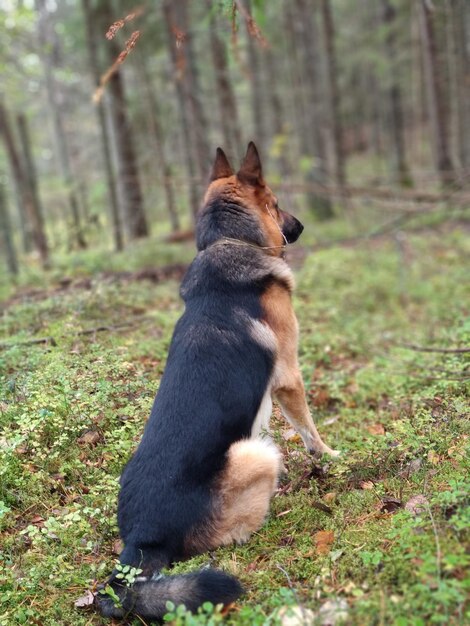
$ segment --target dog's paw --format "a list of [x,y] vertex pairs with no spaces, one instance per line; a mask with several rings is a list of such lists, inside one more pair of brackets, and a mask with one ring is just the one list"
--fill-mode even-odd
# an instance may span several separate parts
[[314,459],[320,459],[323,455],[327,455],[333,458],[341,457],[341,452],[337,450],[332,449],[327,446],[321,448],[321,449],[315,448],[309,448],[308,451]]

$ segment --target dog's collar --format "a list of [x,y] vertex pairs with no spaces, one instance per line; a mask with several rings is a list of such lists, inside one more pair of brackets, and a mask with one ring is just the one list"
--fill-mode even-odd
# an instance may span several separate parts
[[206,249],[219,245],[229,245],[248,246],[256,249],[267,250],[283,250],[286,248],[286,244],[278,246],[263,246],[251,243],[246,241],[233,238],[229,237],[224,237],[209,245]]

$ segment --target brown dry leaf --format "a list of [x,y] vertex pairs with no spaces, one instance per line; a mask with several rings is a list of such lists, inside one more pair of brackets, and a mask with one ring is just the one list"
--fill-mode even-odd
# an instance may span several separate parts
[[325,494],[324,493],[323,500],[326,502],[334,502],[337,496],[337,493],[335,492],[329,492]]
[[385,429],[383,425],[379,423],[375,423],[368,426],[367,427],[367,431],[372,434],[375,435],[385,435]]
[[94,594],[89,590],[87,590],[85,594],[77,599],[76,601],[75,599],[74,606],[77,608],[85,608],[90,606],[93,605],[94,601]]
[[112,550],[113,554],[118,555],[122,552],[123,546],[123,544],[121,540],[120,539],[116,539],[113,543],[112,546]]
[[374,483],[371,481],[361,481],[360,484],[361,489],[366,490],[372,490],[374,487]]
[[335,537],[333,531],[326,530],[328,531],[319,531],[315,534],[313,538],[316,546],[317,552],[320,554],[327,554],[330,550],[330,548],[334,541]]
[[414,515],[419,515],[425,511],[428,504],[428,502],[424,495],[418,493],[418,495],[411,497],[406,503],[404,507],[405,509]]
[[302,441],[301,437],[297,432],[295,429],[291,428],[284,432],[283,432],[282,436],[285,441],[291,441],[299,443]]
[[427,456],[427,459],[431,464],[436,465],[440,462],[440,457],[434,450],[430,450]]
[[95,445],[99,442],[101,438],[101,434],[97,431],[92,430],[88,430],[82,435],[78,438],[78,443],[81,445],[87,444],[90,445]]

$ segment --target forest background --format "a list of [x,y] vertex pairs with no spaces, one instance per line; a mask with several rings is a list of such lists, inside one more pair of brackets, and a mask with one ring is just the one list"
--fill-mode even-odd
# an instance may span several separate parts
[[313,462],[275,408],[272,433],[283,452],[287,473],[274,498],[267,522],[245,547],[228,547],[178,565],[176,571],[190,571],[209,562],[240,577],[248,593],[226,617],[211,606],[194,618],[181,609],[167,615],[176,626],[226,623],[241,626],[289,624],[285,606],[300,605],[307,623],[411,626],[469,624],[469,353],[470,0],[161,0],[0,0],[0,626],[35,623],[40,626],[106,624],[91,608],[97,584],[105,580],[121,550],[115,518],[119,475],[139,440],[161,378],[174,324],[183,310],[177,286],[194,254],[193,227],[217,145],[222,146],[236,167],[252,139],[261,151],[265,174],[282,207],[298,216],[306,226],[301,238],[286,254],[298,281],[293,303],[300,323],[300,364],[309,403],[324,439],[343,453],[339,460]]

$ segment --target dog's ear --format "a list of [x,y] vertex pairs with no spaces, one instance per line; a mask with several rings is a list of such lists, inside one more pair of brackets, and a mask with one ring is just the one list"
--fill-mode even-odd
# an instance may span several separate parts
[[230,177],[234,172],[223,150],[219,146],[216,151],[216,155],[210,177],[211,182],[220,178]]
[[251,140],[248,145],[246,154],[239,171],[237,174],[238,179],[253,185],[263,185],[262,167],[260,157],[257,149],[254,143]]

